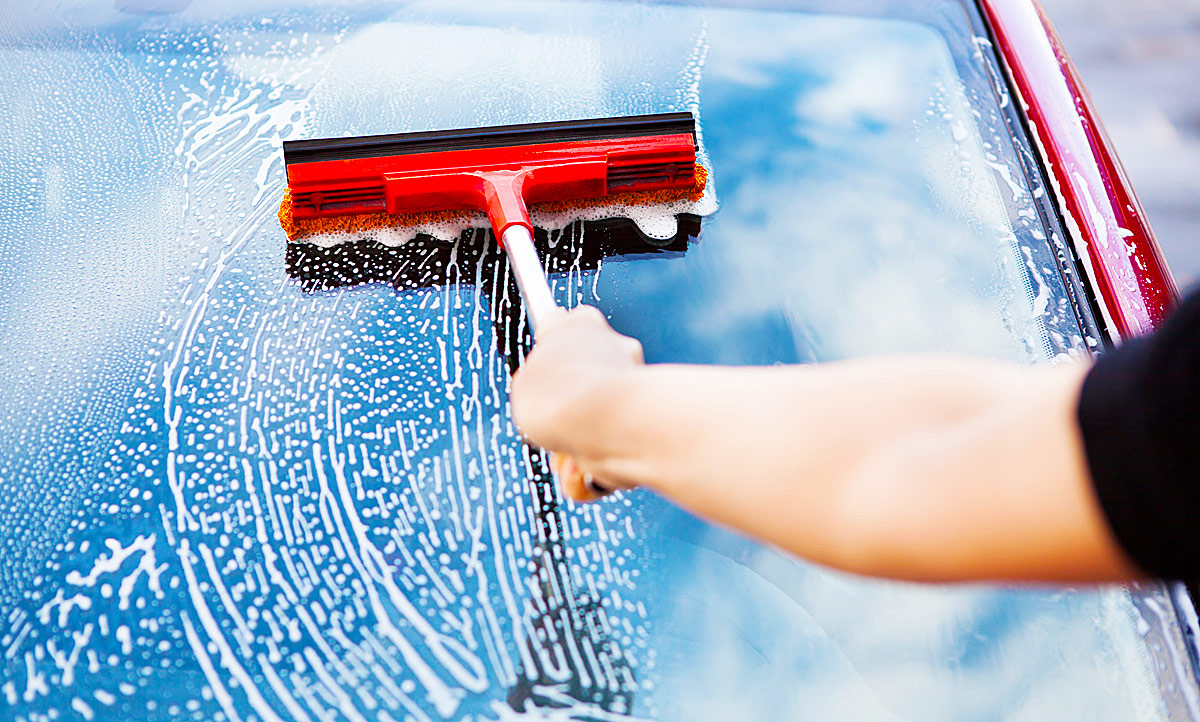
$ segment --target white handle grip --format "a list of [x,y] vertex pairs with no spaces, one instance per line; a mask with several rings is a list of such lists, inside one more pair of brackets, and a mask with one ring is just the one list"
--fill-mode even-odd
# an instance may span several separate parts
[[540,321],[546,313],[557,307],[540,261],[529,230],[523,226],[513,224],[503,231],[502,243],[507,253],[531,323],[535,333]]

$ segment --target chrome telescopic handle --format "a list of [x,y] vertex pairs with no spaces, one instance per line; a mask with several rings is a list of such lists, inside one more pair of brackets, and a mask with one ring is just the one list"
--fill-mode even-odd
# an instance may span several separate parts
[[546,276],[539,259],[530,231],[524,225],[512,224],[505,229],[502,236],[502,243],[507,253],[533,329],[535,333],[542,318],[549,312],[557,307]]

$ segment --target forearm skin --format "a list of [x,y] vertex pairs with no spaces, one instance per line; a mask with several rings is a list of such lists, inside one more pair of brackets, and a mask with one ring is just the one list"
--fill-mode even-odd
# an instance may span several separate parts
[[555,442],[601,478],[652,489],[699,514],[817,562],[860,573],[914,580],[1114,581],[1140,576],[1115,544],[1091,489],[1073,410],[1086,366],[1026,367],[954,356],[912,356],[790,367],[748,368],[658,365],[637,368],[616,375],[581,404],[578,413],[588,420],[569,427],[589,430]]

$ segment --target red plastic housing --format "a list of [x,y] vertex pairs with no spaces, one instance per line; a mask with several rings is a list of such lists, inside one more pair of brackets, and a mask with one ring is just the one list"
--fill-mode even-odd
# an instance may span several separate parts
[[526,206],[530,203],[596,198],[616,192],[651,191],[692,187],[695,183],[695,148],[693,135],[679,134],[428,152],[345,160],[333,160],[290,164],[287,168],[294,218],[301,219],[368,213],[409,213],[476,208],[487,213],[498,239],[509,225],[520,224],[532,230]]

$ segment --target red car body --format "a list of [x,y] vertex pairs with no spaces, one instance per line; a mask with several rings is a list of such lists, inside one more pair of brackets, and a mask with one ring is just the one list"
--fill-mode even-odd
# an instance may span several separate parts
[[1112,336],[1124,339],[1157,328],[1176,301],[1177,290],[1152,231],[1075,68],[1045,12],[1035,0],[981,0],[999,53],[1005,64],[1050,177],[1057,188],[1061,212],[1081,260],[1100,299],[1099,307]]

